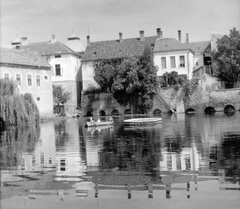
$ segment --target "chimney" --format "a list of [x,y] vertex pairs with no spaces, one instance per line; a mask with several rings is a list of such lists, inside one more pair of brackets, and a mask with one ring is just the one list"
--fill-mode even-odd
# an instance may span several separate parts
[[21,40],[21,44],[24,45],[28,45],[28,38],[26,37],[22,37]]
[[161,28],[157,28],[157,38],[161,38]]
[[178,39],[180,43],[181,41],[181,30],[178,30]]
[[123,42],[122,35],[121,31],[119,34],[119,41],[120,43]]
[[190,34],[186,33],[186,42],[188,45],[189,41],[189,35]]
[[56,42],[55,35],[52,35],[51,43],[52,43]]
[[87,35],[87,46],[90,46],[90,37],[91,36]]
[[144,30],[140,31],[140,41],[144,41],[145,40],[144,35],[144,31],[142,31]]

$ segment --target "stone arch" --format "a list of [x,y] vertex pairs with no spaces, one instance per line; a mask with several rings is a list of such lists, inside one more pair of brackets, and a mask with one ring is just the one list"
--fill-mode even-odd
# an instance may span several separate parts
[[227,105],[226,107],[225,105],[224,112],[228,114],[235,113],[236,110],[234,106],[232,105]]
[[205,108],[205,113],[208,114],[212,114],[216,112],[215,108],[211,106],[209,106]]
[[196,110],[193,108],[188,108],[185,112],[188,114],[196,113]]
[[106,116],[106,112],[103,110],[102,109],[99,113],[99,116]]
[[129,109],[125,109],[124,111],[124,115],[131,114],[131,110]]
[[111,113],[112,116],[118,116],[119,115],[119,111],[116,109],[114,109]]
[[157,116],[161,115],[162,111],[160,109],[156,109],[153,111],[153,115],[156,116]]

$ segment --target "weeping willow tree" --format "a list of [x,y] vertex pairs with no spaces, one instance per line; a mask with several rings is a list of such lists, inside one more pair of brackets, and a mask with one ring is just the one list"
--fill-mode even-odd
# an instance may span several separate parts
[[0,79],[0,123],[3,125],[15,125],[19,124],[26,125],[31,122],[39,122],[40,120],[39,110],[32,97],[31,94],[27,93],[24,95],[22,95],[18,93],[18,89],[15,83],[11,80],[10,81],[6,80]]

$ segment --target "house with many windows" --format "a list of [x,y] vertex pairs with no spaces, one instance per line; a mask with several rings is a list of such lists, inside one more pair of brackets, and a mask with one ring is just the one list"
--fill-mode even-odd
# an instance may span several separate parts
[[52,107],[53,103],[52,88],[52,72],[51,67],[45,59],[37,53],[24,51],[19,49],[10,49],[0,48],[0,78],[3,79],[10,80],[10,79],[14,80],[17,84],[20,94],[31,93],[35,102],[37,105],[41,116],[46,115],[50,115],[54,113]]
[[156,40],[156,41],[153,52],[154,54],[154,62],[157,67],[158,67],[158,72],[156,73],[160,76],[161,76],[166,72],[170,72],[174,71],[178,72],[179,75],[184,75],[189,79],[193,78],[192,77],[193,65],[194,52],[190,47],[183,43],[181,43],[180,32],[179,30],[179,40],[177,40],[173,38],[163,38],[162,36]]
[[161,30],[158,27],[156,36],[151,36],[145,37],[144,31],[139,31],[139,38],[133,38],[123,39],[123,34],[119,32],[119,39],[115,40],[111,40],[95,42],[90,42],[90,36],[87,36],[87,47],[83,56],[82,61],[82,66],[81,70],[82,76],[82,90],[85,91],[90,88],[98,86],[94,79],[95,74],[94,69],[95,64],[102,60],[113,59],[122,59],[132,57],[136,57],[141,56],[147,44],[154,47],[156,39],[161,36],[160,35]]
[[52,85],[60,85],[66,91],[70,92],[70,98],[65,105],[65,112],[70,113],[74,113],[75,109],[80,106],[81,96],[81,79],[79,75],[79,71],[81,64],[81,58],[84,51],[85,50],[83,46],[79,41],[80,39],[73,33],[68,39],[68,45],[78,51],[73,50],[66,45],[56,40],[55,36],[53,35],[51,40],[46,42],[27,43],[18,45],[17,46],[21,49],[27,52],[31,51],[38,52],[41,56],[45,58],[52,67]]

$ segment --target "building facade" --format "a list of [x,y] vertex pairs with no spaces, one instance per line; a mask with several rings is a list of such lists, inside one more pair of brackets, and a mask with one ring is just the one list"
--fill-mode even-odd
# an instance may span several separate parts
[[22,50],[12,49],[7,49],[1,48],[0,69],[0,78],[10,80],[10,79],[14,80],[17,84],[20,94],[31,93],[35,102],[37,105],[41,116],[48,115],[52,115],[53,111],[52,80],[52,72],[51,67],[46,60],[41,57],[38,53],[28,52]]
[[[56,40],[54,34],[51,40],[46,42],[29,43],[25,41],[26,44],[22,44],[18,45],[22,50],[26,51],[30,51],[37,52],[42,55],[43,59],[44,57],[52,67],[52,85],[60,85],[65,91],[70,92],[70,98],[65,105],[65,112],[70,114],[75,112],[76,108],[80,106],[81,96],[80,90],[81,84],[81,79],[79,75],[79,71],[81,64],[81,59],[84,49],[82,45],[79,45],[76,50],[79,50],[76,52],[64,44]],[[68,38],[72,40],[67,41],[71,47],[76,45],[79,40],[74,34]]]

